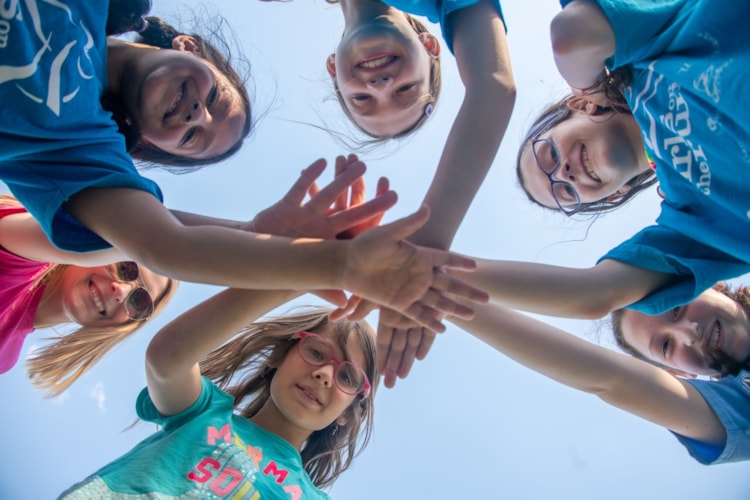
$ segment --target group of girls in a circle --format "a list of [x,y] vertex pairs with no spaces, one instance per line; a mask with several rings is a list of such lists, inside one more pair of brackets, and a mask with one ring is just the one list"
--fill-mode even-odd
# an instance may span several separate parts
[[[315,182],[326,166],[320,159],[305,169],[282,200],[245,222],[166,209],[159,187],[136,169],[141,162],[180,170],[221,161],[238,151],[254,126],[252,98],[231,61],[206,38],[179,31],[149,13],[149,0],[73,1],[64,2],[12,2],[0,60],[0,177],[14,195],[0,199],[0,368],[6,372],[18,361],[26,335],[39,328],[74,322],[78,328],[32,355],[27,365],[31,382],[55,395],[63,391],[112,348],[156,315],[176,292],[177,280],[227,286],[226,290],[185,312],[154,335],[145,354],[147,386],[137,400],[138,417],[161,426],[153,436],[63,493],[64,499],[149,495],[169,497],[320,498],[366,444],[373,426],[374,396],[381,375],[389,387],[425,355],[448,319],[517,361],[671,430],[699,462],[716,463],[750,459],[750,296],[746,289],[730,290],[722,282],[750,271],[750,199],[744,175],[750,161],[745,74],[750,58],[739,24],[750,12],[745,2],[710,3],[698,0],[567,0],[550,26],[555,62],[572,93],[540,115],[521,145],[516,164],[520,184],[534,203],[570,215],[614,210],[644,189],[658,189],[664,198],[658,222],[614,249],[589,270],[466,257],[449,251],[453,238],[493,161],[513,110],[516,95],[499,0],[341,0],[345,28],[335,52],[323,60],[343,112],[365,137],[383,142],[418,132],[439,104],[441,51],[453,53],[465,91],[421,210],[383,226],[382,215],[397,199],[384,179],[372,200],[364,201],[364,164],[353,154],[336,158],[336,178],[321,190]],[[562,316],[599,318],[612,312],[617,340],[631,357],[586,342],[509,308]],[[333,305],[275,319],[263,317],[281,305],[311,291]],[[375,307],[380,311],[376,331],[362,319]],[[432,35],[417,17],[439,24],[443,36]],[[113,36],[137,31],[135,40]]]

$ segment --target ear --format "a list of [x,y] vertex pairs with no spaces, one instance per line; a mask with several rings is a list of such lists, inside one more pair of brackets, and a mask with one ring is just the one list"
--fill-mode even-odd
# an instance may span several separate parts
[[329,75],[332,79],[336,79],[335,53],[334,52],[327,57],[326,62],[326,69]]
[[722,292],[725,288],[726,290],[727,284],[724,282],[718,282],[712,286],[713,287],[710,287],[719,292]]
[[199,47],[197,42],[195,38],[191,36],[182,34],[175,36],[172,40],[172,48],[183,52],[187,52],[195,54],[199,53]]
[[441,48],[439,40],[435,36],[428,32],[423,32],[418,34],[418,38],[432,58],[438,58],[440,54]]
[[690,379],[694,379],[697,378],[697,375],[693,373],[686,372],[678,369],[672,368],[665,368],[666,371],[671,374],[678,377]]
[[582,112],[590,116],[600,115],[612,111],[602,93],[592,94],[582,96],[574,96],[569,100],[567,105],[570,110],[578,112]]
[[141,135],[139,135],[136,145],[138,148],[145,149],[153,147],[153,144],[151,143]]
[[348,419],[342,415],[343,416],[339,416],[336,420],[336,424],[340,427],[343,427],[347,425],[348,423]]
[[616,192],[606,198],[608,202],[617,202],[629,192],[632,186],[625,184],[619,188]]

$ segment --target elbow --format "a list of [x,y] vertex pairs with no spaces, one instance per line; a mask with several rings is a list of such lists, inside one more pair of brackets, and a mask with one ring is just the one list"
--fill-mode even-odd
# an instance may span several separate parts
[[552,49],[555,56],[562,56],[567,55],[576,50],[580,44],[581,36],[586,27],[585,24],[580,22],[578,14],[575,10],[566,8],[555,16],[551,22],[550,27],[550,33]]
[[169,332],[168,327],[165,328],[155,335],[149,344],[146,351],[146,368],[148,373],[157,380],[163,380],[167,378],[169,374],[174,374],[173,362],[176,357],[174,342],[171,342],[167,339],[172,336]]

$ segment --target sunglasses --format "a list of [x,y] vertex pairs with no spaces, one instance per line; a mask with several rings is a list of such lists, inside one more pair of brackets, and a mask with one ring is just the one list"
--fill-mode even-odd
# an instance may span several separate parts
[[303,361],[313,366],[322,366],[330,363],[334,364],[334,380],[337,387],[343,392],[349,395],[355,395],[362,392],[364,396],[368,395],[371,387],[368,377],[362,368],[353,362],[339,359],[334,355],[334,348],[332,344],[326,337],[310,332],[301,332],[294,337],[300,339],[298,351]]
[[[142,282],[141,282],[129,292],[124,301],[125,306],[129,319],[136,321],[140,321],[148,319],[154,311],[154,301]],[[126,261],[104,266],[110,277],[121,282],[131,282],[138,281],[140,274],[138,265],[134,262],[130,261]]]

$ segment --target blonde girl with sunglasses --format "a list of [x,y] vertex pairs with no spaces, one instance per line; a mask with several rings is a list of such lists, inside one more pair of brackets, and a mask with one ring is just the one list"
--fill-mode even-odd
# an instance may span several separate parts
[[5,373],[18,362],[26,336],[35,330],[45,328],[59,328],[67,324],[78,324],[78,328],[57,338],[34,353],[28,363],[29,376],[37,388],[47,390],[50,395],[60,394],[116,345],[131,335],[164,308],[174,294],[177,284],[174,280],[158,275],[134,262],[121,262],[103,265],[121,257],[111,251],[76,254],[60,251],[51,246],[38,224],[15,199],[0,195],[0,331],[0,373]]
[[328,321],[330,309],[318,309],[257,322],[257,318],[300,294],[294,292],[227,289],[181,315],[155,335],[146,353],[147,388],[139,395],[136,406],[139,418],[158,424],[162,429],[60,496],[65,499],[136,495],[200,498],[329,498],[321,489],[330,486],[350,465],[356,454],[367,444],[372,428],[374,388],[377,382],[374,333],[365,321]]

